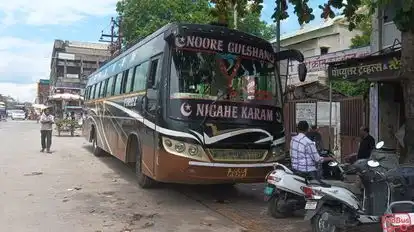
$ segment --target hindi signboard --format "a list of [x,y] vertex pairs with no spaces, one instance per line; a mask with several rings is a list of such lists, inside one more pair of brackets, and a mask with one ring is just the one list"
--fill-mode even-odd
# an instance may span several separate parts
[[[307,57],[304,62],[306,65],[308,73],[322,71],[327,71],[329,63],[341,61],[349,59],[354,58],[364,57],[370,54],[371,50],[369,45],[365,47],[357,48],[353,49],[349,49],[317,56]],[[292,76],[298,75],[297,71],[297,67],[300,63],[296,61],[291,61],[289,68],[289,75]]]
[[330,64],[328,71],[330,80],[331,79],[354,80],[363,78],[372,79],[370,78],[377,79],[385,77],[388,78],[395,77],[401,66],[401,60],[400,62],[401,52],[399,51],[380,55],[368,57],[366,59],[354,60],[350,60],[349,62],[345,62],[336,64]]

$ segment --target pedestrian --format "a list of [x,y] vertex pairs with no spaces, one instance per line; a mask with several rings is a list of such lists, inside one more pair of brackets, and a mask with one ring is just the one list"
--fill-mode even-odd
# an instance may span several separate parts
[[363,125],[360,129],[360,133],[361,139],[359,146],[358,152],[350,155],[347,159],[351,164],[360,159],[369,159],[371,155],[372,150],[375,148],[375,140],[369,133],[369,128],[364,126]]
[[45,110],[44,108],[42,115],[40,116],[41,130],[40,129],[41,135],[41,145],[42,147],[41,152],[44,152],[46,148],[47,153],[51,153],[50,149],[52,141],[52,130],[54,122],[54,117],[50,113],[48,108],[46,108]]
[[319,152],[323,151],[324,147],[323,145],[322,136],[318,130],[317,126],[316,125],[312,125],[310,131],[306,133],[306,136],[315,143],[316,147]]
[[316,148],[315,143],[311,140],[305,135],[309,129],[309,124],[305,121],[300,121],[297,126],[297,130],[298,134],[291,139],[290,146],[290,151],[292,168],[294,172],[302,176],[309,177],[313,179],[320,179],[319,167],[322,162],[331,161],[335,159],[331,157],[321,157],[318,152]]

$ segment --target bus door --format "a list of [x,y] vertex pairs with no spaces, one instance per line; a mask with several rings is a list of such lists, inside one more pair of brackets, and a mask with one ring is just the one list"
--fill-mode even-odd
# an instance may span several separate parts
[[[144,122],[146,119],[156,126],[158,123],[158,119],[160,107],[159,102],[159,79],[161,69],[160,60],[161,62],[160,56],[154,56],[151,60],[148,72],[147,81],[147,89],[146,94],[143,99]],[[158,146],[155,132],[157,128],[151,128],[147,126],[144,130],[145,131],[144,135],[145,139],[143,149],[143,159],[144,163],[150,171],[154,174],[154,170],[156,161],[157,149]]]

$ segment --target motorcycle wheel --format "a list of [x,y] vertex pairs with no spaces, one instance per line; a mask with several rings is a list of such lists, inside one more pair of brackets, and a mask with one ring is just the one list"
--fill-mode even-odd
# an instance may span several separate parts
[[338,213],[331,209],[327,207],[324,207],[320,209],[320,210],[311,220],[311,222],[312,232],[340,232],[341,230],[334,225],[329,222],[328,219],[329,215],[337,215]]
[[288,217],[293,216],[294,210],[288,210],[284,209],[284,208],[286,204],[283,199],[282,199],[278,196],[272,196],[268,204],[268,211],[271,216],[275,218],[284,218]]

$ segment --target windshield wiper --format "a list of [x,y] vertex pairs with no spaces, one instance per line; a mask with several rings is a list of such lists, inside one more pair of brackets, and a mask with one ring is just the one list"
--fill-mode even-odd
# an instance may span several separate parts
[[[224,90],[221,95],[217,96],[217,98],[209,105],[215,105],[217,102],[218,101],[225,96],[229,94],[228,88],[227,87],[225,92]],[[207,112],[203,119],[200,123],[197,128],[197,130],[204,126],[205,121],[206,121],[209,116],[209,113]],[[203,136],[203,143],[205,143],[204,138],[204,134]],[[204,133],[204,129],[203,132]]]

